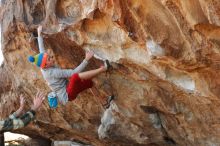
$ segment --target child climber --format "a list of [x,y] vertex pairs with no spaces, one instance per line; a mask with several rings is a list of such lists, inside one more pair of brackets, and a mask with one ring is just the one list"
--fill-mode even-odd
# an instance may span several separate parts
[[[44,48],[43,39],[41,35],[42,30],[42,26],[38,26],[38,41],[40,53],[34,56],[29,56],[29,61],[32,62],[41,68],[41,72],[42,72],[44,78],[47,82],[52,91],[55,93],[58,98],[59,101],[64,105],[69,101],[75,100],[78,94],[83,91],[93,86],[93,83],[91,79],[99,74],[108,70],[110,66],[108,60],[105,61],[103,66],[97,69],[84,72],[80,72],[87,66],[89,60],[94,56],[93,52],[87,52],[85,56],[85,58],[79,66],[74,69],[62,69],[56,66],[55,64],[55,60],[51,52],[46,53]],[[113,96],[109,96],[110,99],[107,99],[107,102],[105,106],[108,107],[110,103],[110,102],[113,98]],[[69,81],[66,79],[70,77]]]

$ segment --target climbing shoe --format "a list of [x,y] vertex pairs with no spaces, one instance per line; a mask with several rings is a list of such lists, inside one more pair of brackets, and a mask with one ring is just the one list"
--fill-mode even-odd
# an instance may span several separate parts
[[107,59],[106,61],[105,59],[104,64],[104,65],[107,70],[105,71],[109,71],[112,67]]
[[108,95],[106,102],[103,106],[105,109],[108,109],[110,106],[111,101],[114,100],[115,96],[113,95],[109,96]]

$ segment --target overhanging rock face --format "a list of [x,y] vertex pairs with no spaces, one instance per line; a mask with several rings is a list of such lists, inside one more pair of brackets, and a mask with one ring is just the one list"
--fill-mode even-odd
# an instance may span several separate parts
[[52,140],[70,140],[79,141],[86,145],[147,145],[164,146],[169,145],[192,146],[208,146],[219,145],[220,141],[220,78],[220,56],[219,52],[220,38],[220,0],[214,0],[86,0],[9,0],[4,2],[1,7],[2,31],[3,38],[2,45],[5,60],[0,72],[0,109],[0,115],[2,119],[19,106],[18,99],[20,93],[25,94],[28,98],[26,109],[30,105],[38,87],[46,92],[50,91],[42,77],[40,70],[27,61],[28,56],[38,53],[36,40],[30,38],[36,34],[36,29],[39,24],[43,25],[43,31],[46,48],[52,50],[55,55],[57,63],[64,68],[71,68],[79,64],[84,58],[85,50],[93,50],[96,55],[86,70],[97,68],[101,65],[101,59],[109,59],[115,69],[107,76],[104,74],[95,79],[96,85],[100,92],[98,96],[107,96],[112,90],[117,97],[108,110],[104,111],[97,98],[88,90],[80,94],[74,102],[70,102],[65,106],[60,106],[55,110],[49,109],[46,101],[38,113],[36,121],[26,128],[16,131],[34,137],[41,137]]

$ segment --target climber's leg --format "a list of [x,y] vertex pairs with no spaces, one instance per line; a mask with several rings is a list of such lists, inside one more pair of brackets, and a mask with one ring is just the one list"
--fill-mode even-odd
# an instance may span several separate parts
[[101,73],[105,71],[106,71],[105,67],[100,67],[100,68],[93,70],[88,71],[79,73],[79,75],[80,79],[84,80],[89,79],[91,79],[95,77]]
[[[77,95],[81,92],[87,89],[92,87],[93,85],[93,83],[91,79],[103,72],[108,70],[110,67],[110,65],[108,61],[105,61],[105,66],[103,66],[97,69],[84,72],[76,74],[73,74],[69,81],[69,84],[68,84],[66,89],[68,94],[69,101],[76,99]],[[103,102],[104,97],[103,99],[101,96],[98,96],[100,101],[101,101],[102,105],[107,103],[109,101],[105,99],[106,101],[107,102]],[[95,87],[93,91],[94,91],[96,95],[99,95],[98,91]]]
[[107,102],[105,102],[106,100],[107,99],[103,96],[101,94],[95,86],[92,88],[91,87],[91,91],[94,96],[97,97],[97,98],[102,105],[103,105]]
[[107,59],[104,63],[105,66],[101,66],[101,67],[97,69],[84,72],[80,73],[79,74],[80,79],[84,80],[91,79],[95,77],[101,73],[107,71],[110,67],[110,65]]

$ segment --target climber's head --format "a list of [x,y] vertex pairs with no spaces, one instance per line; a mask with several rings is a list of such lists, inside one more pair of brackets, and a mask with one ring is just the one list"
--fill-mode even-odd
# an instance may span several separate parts
[[44,68],[48,68],[54,66],[55,62],[54,56],[50,53],[40,53],[34,56],[29,56],[29,61],[33,63],[39,67]]
[[48,54],[48,55],[46,63],[46,68],[53,67],[55,64],[55,59],[53,54],[49,53]]

